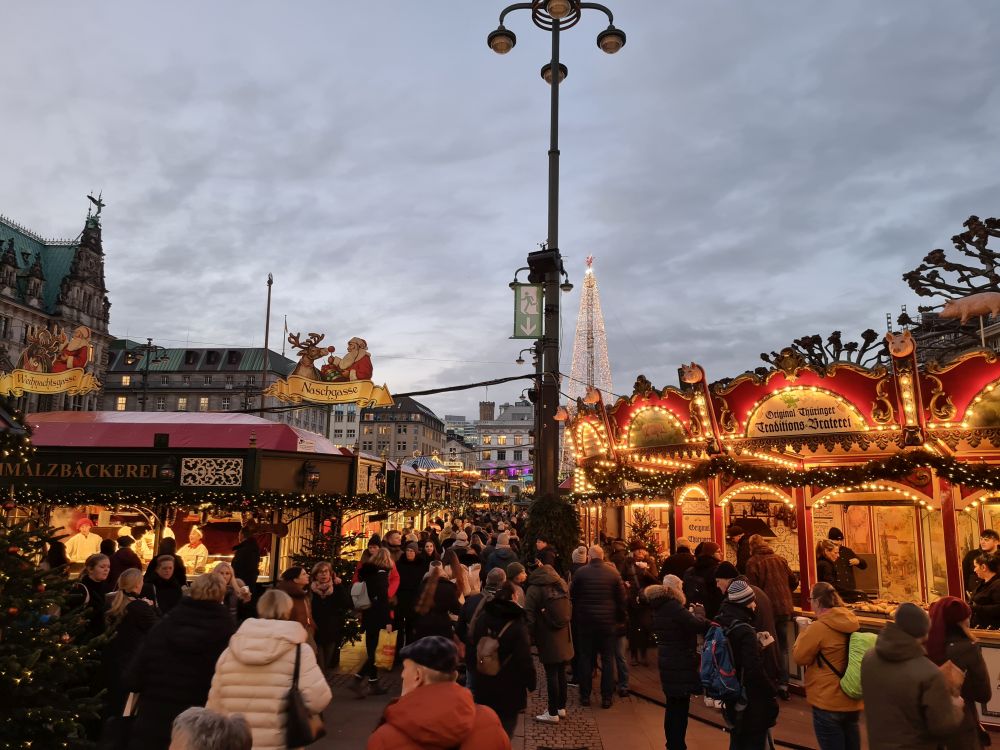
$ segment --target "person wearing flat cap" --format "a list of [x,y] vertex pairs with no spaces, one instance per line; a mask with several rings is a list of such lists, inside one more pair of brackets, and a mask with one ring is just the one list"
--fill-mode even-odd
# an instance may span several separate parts
[[769,731],[776,723],[778,715],[777,688],[765,667],[761,643],[753,624],[756,605],[754,589],[742,578],[731,581],[715,621],[724,629],[732,651],[734,666],[739,675],[746,702],[745,707],[738,711],[737,699],[724,702],[723,713],[731,729],[731,750],[764,750],[767,746]]
[[923,609],[913,603],[903,603],[896,611],[893,622],[887,623],[879,634],[875,646],[863,657],[861,673],[866,723],[870,750],[937,750],[962,724],[964,703],[954,682],[950,684],[945,672],[927,657],[924,648],[931,626],[930,618]]
[[510,750],[511,743],[496,713],[490,708],[474,703],[471,692],[456,683],[459,655],[456,647],[451,640],[438,636],[430,636],[416,640],[399,652],[403,662],[401,697],[388,705],[383,713],[380,724],[370,737],[366,746],[367,750],[437,750],[441,748],[457,748],[461,750]]

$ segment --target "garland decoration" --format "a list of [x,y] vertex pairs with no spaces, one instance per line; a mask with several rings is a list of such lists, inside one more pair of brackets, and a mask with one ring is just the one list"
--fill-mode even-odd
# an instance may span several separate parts
[[588,502],[593,500],[626,498],[638,494],[622,490],[625,481],[642,487],[642,494],[669,494],[679,487],[703,482],[711,477],[726,476],[740,481],[784,487],[814,487],[823,488],[855,486],[881,480],[900,480],[919,468],[931,468],[951,483],[971,488],[992,490],[1000,489],[1000,466],[972,463],[938,455],[922,449],[916,449],[886,458],[853,465],[796,470],[773,466],[763,467],[740,462],[729,456],[716,456],[687,469],[670,473],[648,473],[631,466],[619,465],[610,471],[597,466],[583,467],[587,479],[598,491],[583,493],[574,493],[570,496],[573,502]]

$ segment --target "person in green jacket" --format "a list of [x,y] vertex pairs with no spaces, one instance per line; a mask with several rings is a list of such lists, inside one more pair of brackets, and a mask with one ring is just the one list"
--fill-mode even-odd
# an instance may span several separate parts
[[930,627],[930,619],[924,610],[912,603],[904,603],[897,609],[893,622],[887,623],[878,636],[875,647],[864,656],[861,672],[867,730],[870,750],[935,750],[962,724],[964,703],[960,697],[953,695],[942,672],[925,654],[924,647]]

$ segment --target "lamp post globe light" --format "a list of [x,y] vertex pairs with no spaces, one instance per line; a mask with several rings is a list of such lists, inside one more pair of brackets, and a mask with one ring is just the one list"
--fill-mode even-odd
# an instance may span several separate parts
[[559,185],[559,150],[558,141],[559,85],[567,77],[568,68],[560,62],[560,33],[577,25],[584,11],[599,11],[607,17],[608,27],[597,35],[596,44],[606,54],[616,54],[626,43],[625,33],[615,27],[612,13],[605,5],[579,0],[533,0],[510,5],[501,12],[498,27],[487,36],[488,46],[495,52],[502,55],[510,52],[516,44],[516,35],[504,25],[505,18],[515,10],[529,10],[533,24],[551,35],[551,60],[542,67],[541,76],[550,86],[550,144],[548,152],[548,224],[547,241],[540,250],[528,253],[528,283],[542,284],[544,311],[536,378],[538,397],[536,406],[534,464],[534,481],[538,496],[557,497],[559,456],[559,432],[556,416],[559,405],[559,338],[560,292],[573,289],[563,266],[559,248],[558,227]]
[[149,385],[149,372],[151,364],[158,364],[168,361],[168,353],[163,347],[152,344],[152,338],[147,338],[147,344],[139,345],[126,351],[125,362],[130,365],[142,361],[140,370],[143,375],[141,402],[141,411],[145,412],[147,408]]

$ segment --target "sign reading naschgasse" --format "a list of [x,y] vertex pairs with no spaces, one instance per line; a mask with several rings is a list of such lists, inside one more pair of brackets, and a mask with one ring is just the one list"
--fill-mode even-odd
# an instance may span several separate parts
[[790,435],[839,433],[864,430],[864,423],[857,410],[829,393],[804,389],[797,389],[781,392],[773,395],[761,403],[749,418],[746,433],[748,437],[768,437]]

